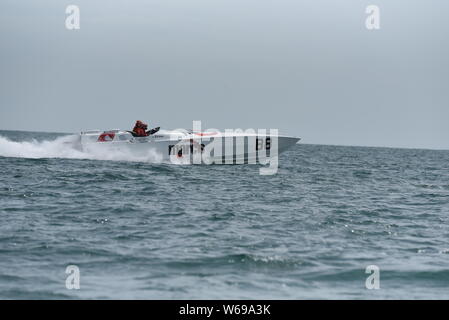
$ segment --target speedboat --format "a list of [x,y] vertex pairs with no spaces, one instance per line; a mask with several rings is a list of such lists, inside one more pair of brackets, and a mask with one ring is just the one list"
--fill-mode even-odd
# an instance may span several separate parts
[[243,164],[262,163],[266,160],[276,156],[296,144],[301,138],[278,135],[276,130],[261,130],[257,131],[251,130],[227,130],[223,132],[216,130],[202,132],[184,129],[168,130],[161,130],[157,128],[149,131],[150,135],[143,137],[138,137],[131,131],[117,129],[105,131],[96,130],[80,132],[80,145],[83,151],[90,152],[111,152],[115,151],[128,152],[138,156],[144,156],[154,152],[162,159],[174,162],[216,164]]

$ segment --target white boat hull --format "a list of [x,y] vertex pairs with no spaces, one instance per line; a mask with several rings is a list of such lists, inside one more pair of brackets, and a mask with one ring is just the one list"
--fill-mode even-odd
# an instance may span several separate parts
[[113,130],[109,131],[94,131],[82,132],[80,136],[81,148],[87,152],[117,152],[130,153],[138,157],[145,157],[151,154],[163,161],[169,161],[179,163],[235,164],[264,163],[268,159],[278,155],[297,143],[301,139],[294,137],[283,136],[266,134],[267,135],[242,133],[229,134],[217,132],[196,133],[185,130],[178,130],[174,131],[162,130],[147,137],[134,137],[130,132],[121,130]]

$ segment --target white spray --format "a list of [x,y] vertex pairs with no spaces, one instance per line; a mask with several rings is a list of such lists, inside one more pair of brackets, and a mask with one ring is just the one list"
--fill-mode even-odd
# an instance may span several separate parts
[[133,155],[128,152],[115,150],[109,153],[90,151],[88,152],[80,150],[79,139],[78,135],[69,135],[50,140],[38,141],[34,140],[30,141],[19,141],[21,142],[12,141],[5,137],[0,136],[0,156],[5,157],[32,158],[56,158],[79,159],[104,160],[141,162],[158,163],[162,162],[162,156],[153,151],[149,151],[147,155]]

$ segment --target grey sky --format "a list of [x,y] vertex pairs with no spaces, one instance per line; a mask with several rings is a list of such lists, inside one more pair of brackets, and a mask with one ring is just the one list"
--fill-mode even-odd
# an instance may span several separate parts
[[[202,120],[205,128],[278,128],[281,132],[302,137],[305,143],[438,148],[449,149],[449,0],[341,0],[152,0],[116,1],[96,0],[44,1],[2,0],[0,4],[0,129],[76,132],[83,129],[130,128],[136,119],[148,121],[150,125],[168,128],[191,127],[193,120]],[[79,5],[81,12],[81,29],[76,31],[65,30],[65,7],[70,4]],[[365,7],[372,3],[381,8],[381,30],[369,31],[365,28]]]

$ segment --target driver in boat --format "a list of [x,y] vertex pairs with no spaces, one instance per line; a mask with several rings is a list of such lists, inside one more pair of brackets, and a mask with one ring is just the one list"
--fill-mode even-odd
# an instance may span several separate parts
[[159,131],[160,127],[155,128],[147,131],[148,127],[148,125],[139,120],[137,120],[132,132],[134,136],[139,137],[145,137],[155,133],[158,131]]
[[133,132],[135,136],[140,137],[144,137],[149,135],[146,131],[148,127],[148,125],[139,120],[137,120],[135,125],[133,129]]

